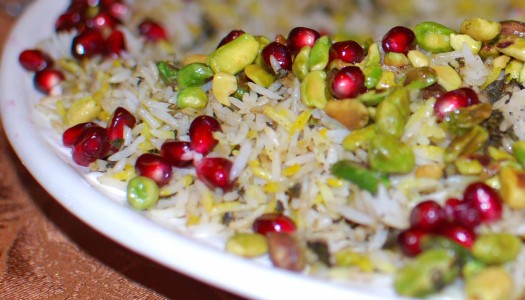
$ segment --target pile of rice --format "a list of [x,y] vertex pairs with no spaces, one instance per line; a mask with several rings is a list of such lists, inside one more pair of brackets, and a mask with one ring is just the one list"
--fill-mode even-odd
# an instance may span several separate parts
[[[154,0],[150,1],[127,1],[136,9],[127,21],[128,27],[124,27],[129,54],[117,61],[95,59],[94,63],[81,65],[72,60],[69,52],[72,34],[61,34],[38,45],[60,62],[60,66],[69,70],[62,95],[43,99],[39,110],[48,115],[60,134],[66,128],[56,111],[59,106],[67,108],[77,100],[102,93],[103,111],[111,112],[121,106],[135,113],[139,122],[135,128],[126,132],[124,148],[104,161],[98,161],[92,167],[90,175],[101,185],[114,187],[123,193],[114,193],[115,199],[125,202],[124,192],[136,159],[144,152],[158,150],[166,139],[189,140],[188,129],[193,118],[203,114],[216,116],[222,125],[223,132],[215,134],[220,143],[209,156],[230,157],[234,163],[231,175],[237,179],[237,189],[227,193],[210,190],[197,179],[194,168],[177,170],[169,184],[161,189],[162,198],[155,207],[145,212],[147,216],[179,232],[201,238],[222,248],[227,237],[237,232],[249,232],[255,218],[278,207],[296,220],[302,239],[309,241],[325,241],[331,254],[347,248],[359,254],[379,274],[392,274],[404,261],[403,256],[385,248],[397,231],[407,227],[410,208],[421,200],[432,199],[442,203],[449,197],[460,197],[464,188],[476,177],[457,175],[445,179],[415,178],[412,174],[393,176],[391,188],[382,188],[374,195],[330,174],[331,164],[343,159],[366,163],[367,151],[346,152],[340,144],[349,131],[319,109],[308,108],[300,101],[300,81],[288,77],[277,81],[269,89],[249,82],[250,91],[240,100],[230,96],[231,108],[220,105],[210,92],[209,104],[204,110],[176,109],[177,92],[163,84],[157,70],[156,61],[182,59],[189,50],[208,52],[227,31],[239,28],[251,33],[272,36],[278,33],[286,34],[291,28],[301,25],[341,34],[354,35],[364,32],[376,37],[392,24],[407,24],[407,19],[400,20],[387,13],[377,17],[367,1],[359,1],[338,10],[343,1],[312,2],[274,1],[221,1],[210,4],[199,1]],[[424,150],[432,138],[446,135],[438,125],[432,110],[433,101],[415,101],[411,107],[413,114],[407,124],[402,140],[414,148],[417,165],[444,162]],[[431,56],[433,65],[456,64],[459,58],[466,62],[461,71],[464,81],[476,89],[485,82],[491,67],[466,50]],[[493,106],[504,112],[508,127],[513,126],[520,139],[525,139],[525,91],[519,90],[507,95]],[[174,43],[169,47],[146,44],[131,29],[147,14],[165,22]],[[330,269],[320,263],[314,263],[304,272],[321,277],[341,280],[354,278],[355,274],[370,273],[370,268],[364,265],[344,269]],[[510,232],[521,236],[525,236],[525,211],[505,210],[503,220],[491,226],[490,230]],[[511,268],[517,292],[525,292],[525,250]],[[440,1],[415,1],[420,4],[407,8],[424,10],[431,7],[440,12]],[[457,28],[459,11],[450,19],[441,21]],[[494,1],[482,1],[476,8],[489,7]],[[391,3],[385,0],[375,4],[388,8]],[[346,17],[329,15],[329,11],[338,11]],[[508,6],[513,1],[500,1],[497,5]],[[276,22],[266,22],[267,15],[273,15]],[[209,83],[201,87],[207,91],[212,88]]]

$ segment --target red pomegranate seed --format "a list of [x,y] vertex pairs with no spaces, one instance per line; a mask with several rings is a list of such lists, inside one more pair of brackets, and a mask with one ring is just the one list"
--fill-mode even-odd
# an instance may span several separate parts
[[272,61],[271,56],[275,59],[280,67],[285,70],[291,70],[292,66],[292,58],[289,50],[287,46],[276,42],[271,42],[270,44],[266,45],[263,49],[261,53],[264,61],[266,65],[270,70],[274,71],[271,61]]
[[121,147],[124,141],[124,127],[134,128],[136,123],[136,119],[129,111],[122,107],[118,107],[115,111],[107,128],[107,133],[110,144],[110,151],[118,151]]
[[138,175],[148,177],[155,181],[159,186],[163,186],[169,182],[172,176],[172,168],[169,164],[164,158],[159,155],[149,153],[145,153],[138,157],[136,161],[135,165]]
[[34,85],[37,90],[45,94],[55,96],[61,94],[62,90],[61,86],[61,82],[65,79],[64,75],[58,70],[56,70],[51,68],[47,68],[42,70],[35,73],[33,80]]
[[152,20],[146,20],[141,23],[140,23],[138,27],[139,33],[142,36],[146,38],[146,40],[153,42],[157,42],[161,40],[166,40],[168,39],[168,35],[165,29],[158,23]]
[[351,40],[343,41],[333,43],[330,49],[329,54],[329,63],[335,59],[339,59],[344,62],[353,64],[358,63],[362,61],[364,57],[364,52],[363,48],[360,44],[356,42]]
[[415,228],[404,229],[397,237],[397,242],[400,248],[405,255],[412,257],[417,255],[422,252],[422,247],[421,243],[424,237],[425,237],[429,234],[421,229]]
[[36,72],[52,66],[53,62],[52,58],[48,55],[40,50],[36,49],[29,49],[21,52],[19,56],[19,62],[25,69],[29,71]]
[[[107,11],[114,17],[120,20],[121,19],[128,13],[128,6],[124,3],[121,1],[110,1],[112,0],[107,1],[101,0],[101,6]],[[103,3],[107,2],[107,4]]]
[[470,88],[465,87],[461,88],[447,92],[437,99],[434,105],[434,111],[436,116],[440,121],[444,119],[447,114],[457,109],[471,106],[479,103],[479,98],[475,91]]
[[305,27],[296,27],[291,30],[288,35],[287,40],[287,45],[292,55],[296,55],[303,47],[308,46],[313,47],[315,43],[320,37],[320,33],[313,29]]
[[73,39],[71,51],[73,56],[78,59],[89,58],[93,57],[97,55],[101,55],[105,53],[106,49],[105,39],[102,34],[99,30],[85,30],[79,34]]
[[493,189],[489,186],[484,183],[480,182],[475,182],[468,185],[464,192],[463,198],[466,203],[478,211],[480,218],[481,223],[487,223],[497,221],[501,219],[502,215],[502,201],[498,193]]
[[226,192],[230,190],[233,186],[233,183],[230,179],[230,171],[233,164],[231,161],[225,158],[217,157],[209,158],[211,157],[205,157],[200,160],[196,166],[196,172],[198,177],[208,188],[212,189],[219,188]]
[[469,229],[474,229],[481,224],[479,212],[474,208],[470,206],[465,202],[456,198],[448,198],[445,203],[445,208],[444,208],[447,219],[450,223],[458,224],[463,226]]
[[265,235],[269,233],[292,233],[296,231],[296,226],[294,221],[285,215],[278,213],[265,213],[257,218],[252,225],[254,232]]
[[108,28],[112,29],[116,27],[119,22],[118,20],[114,18],[111,14],[110,14],[106,12],[102,11],[95,15],[94,17],[90,18],[85,21],[87,29],[88,28],[102,30]]
[[329,87],[331,92],[335,98],[341,99],[350,98],[354,98],[366,91],[365,82],[365,77],[362,71],[359,67],[355,66],[347,66],[339,70],[335,69],[330,74],[329,83]]
[[410,222],[412,227],[420,229],[429,232],[434,230],[440,226],[445,220],[445,212],[441,206],[436,202],[432,200],[427,200],[419,203],[411,210],[410,217]]
[[239,37],[243,34],[246,33],[242,30],[232,30],[221,40],[217,47],[218,48],[230,42]]
[[411,50],[415,49],[416,43],[415,35],[413,31],[406,27],[400,26],[396,26],[388,31],[384,36],[382,40],[382,47],[385,52],[393,52],[407,54]]
[[87,122],[85,123],[81,123],[73,126],[64,131],[62,138],[63,145],[67,147],[73,147],[73,146],[83,132],[87,129],[93,127],[98,126],[100,126],[93,122]]
[[71,31],[75,29],[79,29],[80,28],[82,23],[83,23],[83,18],[80,12],[72,10],[73,11],[68,11],[63,14],[59,17],[55,23],[55,31],[58,33]]
[[120,31],[119,30],[115,30],[110,33],[106,40],[107,51],[107,55],[111,57],[117,57],[121,55],[122,53],[126,51],[126,47],[124,34]]
[[98,159],[102,158],[106,156],[108,152],[109,143],[107,137],[106,130],[99,126],[94,126],[84,130],[84,132],[80,135],[76,141],[73,146],[72,153],[72,157],[74,161],[78,164],[82,166],[87,166]]
[[440,228],[438,234],[449,239],[466,248],[469,249],[471,248],[476,238],[476,236],[473,230],[464,227],[460,225],[454,224],[446,224]]
[[205,155],[212,151],[214,147],[218,144],[218,141],[214,138],[213,134],[218,131],[222,131],[221,127],[218,121],[214,118],[206,115],[202,115],[194,119],[190,125],[189,132],[191,146],[192,150]]
[[191,146],[190,142],[182,141],[178,141],[173,140],[173,141],[165,141],[161,147],[161,156],[165,158],[171,165],[177,167],[182,168],[190,166],[192,164],[193,158],[189,153],[191,152]]

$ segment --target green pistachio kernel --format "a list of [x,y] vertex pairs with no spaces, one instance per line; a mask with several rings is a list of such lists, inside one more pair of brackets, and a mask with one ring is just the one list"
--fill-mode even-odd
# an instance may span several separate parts
[[260,85],[266,88],[270,87],[275,81],[275,77],[270,73],[265,70],[264,68],[259,65],[255,64],[247,65],[244,71],[246,76],[255,83]]
[[508,233],[488,233],[477,237],[472,247],[472,253],[475,258],[487,264],[503,264],[515,260],[522,248],[522,243],[519,237]]
[[501,23],[479,18],[470,18],[463,21],[460,27],[460,32],[469,36],[476,40],[481,42],[485,42],[490,41],[497,37],[501,30]]
[[327,74],[323,71],[313,71],[308,73],[302,82],[300,87],[301,91],[302,102],[307,106],[311,106],[322,109],[324,108],[328,100],[326,93],[326,80]]
[[89,96],[80,99],[73,103],[67,111],[65,115],[64,123],[69,127],[82,123],[87,122],[93,121],[98,115],[102,109],[101,107],[93,97]]
[[398,138],[402,136],[407,121],[410,114],[410,99],[407,88],[397,88],[390,94],[378,105],[375,117],[377,131],[380,133],[384,133],[392,135]]
[[324,109],[328,116],[329,116],[340,122],[342,124],[349,130],[354,130],[362,128],[368,124],[370,117],[369,113],[366,106],[360,101],[356,99],[340,99],[338,100],[334,100],[328,101]]
[[178,72],[177,81],[178,88],[182,90],[191,87],[200,86],[208,81],[212,78],[214,74],[210,67],[205,64],[201,63],[192,63],[185,66]]
[[179,70],[172,64],[166,61],[162,61],[157,63],[157,68],[159,72],[160,77],[166,85],[173,85],[177,82],[178,74]]
[[519,142],[515,142],[512,146],[513,155],[524,168],[525,166],[525,141],[517,141]]
[[362,189],[369,191],[373,193],[376,193],[380,185],[389,186],[389,182],[388,177],[386,174],[368,169],[365,167],[355,162],[347,160],[341,160],[332,165],[331,169],[331,173],[335,176],[349,181],[353,183]]
[[332,42],[329,36],[326,35],[319,38],[316,42],[312,48],[309,59],[309,65],[310,71],[320,71],[325,69],[328,63],[329,59],[329,52]]
[[468,35],[464,34],[458,34],[452,33],[450,36],[450,41],[451,47],[455,50],[461,51],[466,43],[467,46],[473,54],[477,54],[481,51],[482,44],[481,42],[474,39]]
[[512,299],[511,295],[514,286],[512,278],[504,268],[500,267],[488,267],[482,270],[481,270],[475,275],[467,278],[465,286],[465,292],[467,299],[486,300],[503,300]]
[[259,53],[259,43],[254,36],[247,34],[242,34],[242,35],[228,43],[220,47],[210,54],[208,58],[208,64],[215,74],[221,72],[234,75],[242,71],[248,65],[253,63]]
[[374,170],[385,173],[396,173],[402,174],[411,172],[415,166],[415,156],[412,148],[405,144],[397,138],[391,135],[385,134],[378,134],[370,141],[369,148],[369,153],[368,160],[370,167]]
[[525,208],[525,172],[509,167],[501,168],[499,176],[501,184],[500,192],[503,200],[509,207],[516,209],[521,209]]
[[201,109],[205,107],[208,103],[208,98],[206,93],[199,87],[189,87],[180,91],[177,97],[177,107],[182,108],[188,108]]
[[430,249],[420,254],[413,260],[399,270],[395,276],[394,281],[394,289],[401,295],[411,297],[424,297],[438,291],[448,284],[452,282],[458,278],[460,272],[459,267],[456,261],[456,257],[453,252],[446,249]]
[[403,67],[407,66],[411,63],[410,62],[408,58],[405,54],[401,53],[391,52],[387,52],[384,57],[384,64],[388,66],[399,67]]
[[366,127],[360,129],[354,130],[345,137],[342,143],[343,148],[348,151],[354,151],[357,149],[366,145],[375,137],[376,133],[375,125],[372,124]]
[[159,198],[159,188],[156,182],[150,178],[143,176],[139,176],[134,178],[128,183],[127,190],[127,199],[130,204],[135,208],[140,210],[144,210],[149,208],[156,204]]
[[450,145],[446,148],[445,153],[445,162],[452,162],[456,160],[459,156],[466,155],[473,153],[482,147],[488,139],[489,135],[486,129],[478,125],[469,130],[468,132],[453,139]]
[[450,44],[450,34],[455,33],[453,30],[445,26],[435,22],[421,22],[415,26],[414,31],[419,46],[425,50],[435,53],[439,53],[452,51],[453,49]]
[[232,236],[227,240],[225,248],[227,252],[241,256],[251,258],[263,255],[268,252],[268,244],[265,237],[263,235],[256,233],[237,233]]
[[438,81],[438,77],[437,72],[433,69],[429,67],[419,67],[408,72],[405,76],[402,81],[403,85],[410,89],[422,89],[430,86],[434,84]]
[[496,43],[496,47],[498,51],[509,56],[521,61],[525,61],[525,38],[514,36],[508,36],[510,37],[505,37],[500,40]]
[[309,72],[310,69],[309,58],[311,51],[311,47],[307,46],[306,46],[302,48],[296,56],[293,62],[292,67],[293,74],[300,80],[303,80]]

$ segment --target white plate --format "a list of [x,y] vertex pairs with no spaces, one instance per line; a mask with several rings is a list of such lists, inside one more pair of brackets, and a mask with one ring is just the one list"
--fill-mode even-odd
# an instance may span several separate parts
[[70,164],[63,148],[59,144],[59,139],[44,118],[36,112],[34,107],[41,96],[33,88],[31,74],[22,69],[18,62],[18,55],[22,50],[35,47],[36,43],[52,34],[54,22],[58,16],[67,6],[67,0],[40,0],[31,5],[18,21],[6,43],[3,55],[0,76],[0,108],[5,131],[14,149],[25,166],[42,186],[60,203],[73,214],[103,234],[134,251],[168,267],[210,284],[249,298],[266,299],[385,299],[393,299],[394,295],[391,289],[379,289],[371,287],[364,283],[345,286],[262,265],[231,255],[197,240],[171,231],[151,221],[128,206],[112,200],[86,180],[83,170]]

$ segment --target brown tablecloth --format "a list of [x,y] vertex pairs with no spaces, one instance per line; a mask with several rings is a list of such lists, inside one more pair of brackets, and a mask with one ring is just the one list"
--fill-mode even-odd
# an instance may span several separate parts
[[[207,285],[157,264],[143,257],[138,255],[106,238],[82,222],[63,208],[34,180],[18,159],[11,148],[0,124],[0,299],[241,299],[229,293]],[[3,45],[7,34],[14,20],[10,17],[0,13],[0,45]]]

